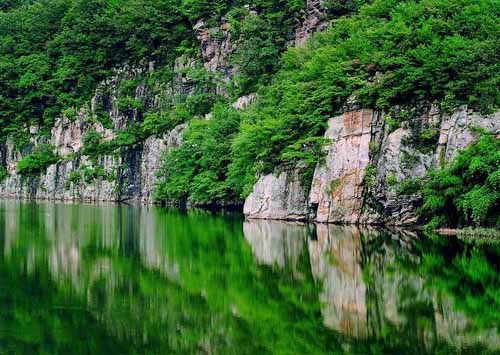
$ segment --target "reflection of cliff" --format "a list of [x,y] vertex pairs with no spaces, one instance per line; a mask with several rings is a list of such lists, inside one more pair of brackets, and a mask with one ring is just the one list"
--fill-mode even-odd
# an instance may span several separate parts
[[493,327],[474,334],[471,330],[471,319],[455,309],[450,295],[444,294],[430,285],[427,276],[412,272],[421,261],[421,256],[413,249],[417,241],[412,234],[393,234],[381,231],[323,225],[318,225],[317,240],[309,240],[309,249],[312,270],[315,278],[323,282],[323,291],[320,298],[324,305],[322,309],[325,325],[341,333],[358,338],[377,338],[397,344],[403,339],[413,339],[412,344],[419,347],[419,352],[432,352],[439,342],[445,341],[458,349],[478,343],[494,349],[500,348],[500,336]]
[[320,296],[323,307],[322,311],[325,325],[347,335],[358,337],[367,337],[367,319],[366,286],[363,280],[360,261],[361,237],[358,229],[351,227],[342,227],[322,225],[317,225],[317,240],[312,240],[308,242],[312,271],[315,278],[323,282],[323,291]]
[[305,238],[312,228],[304,225],[282,223],[274,221],[251,220],[244,223],[245,236],[257,261],[269,265],[275,264],[284,269],[295,264],[306,239],[312,275],[316,281],[323,286],[319,296],[323,323],[329,328],[355,339],[377,339],[396,346],[406,343],[420,353],[433,353],[441,343],[452,344],[455,349],[462,349],[473,344],[481,344],[492,349],[500,348],[500,337],[494,328],[475,332],[471,331],[471,319],[455,309],[450,295],[433,288],[428,279],[432,275],[421,274],[416,271],[422,257],[418,250],[418,237],[411,233],[395,233],[372,229],[359,229],[353,226],[344,227],[320,224],[316,226],[316,236]]
[[[61,326],[62,321],[54,308],[64,308],[67,301],[70,309],[77,310],[70,328],[89,319],[96,323],[83,328],[90,338],[88,327],[104,327],[106,333],[98,335],[103,338],[112,337],[126,344],[128,349],[138,349],[130,353],[141,353],[145,346],[153,344],[169,352],[193,353],[198,349],[212,349],[211,353],[223,353],[221,344],[228,344],[225,334],[220,334],[220,329],[228,328],[227,319],[207,309],[207,304],[200,294],[191,294],[179,286],[178,265],[169,261],[166,251],[166,216],[158,214],[154,207],[76,205],[47,203],[31,204],[0,200],[0,267],[8,263],[21,274],[36,275],[38,295],[27,294],[26,300],[37,297],[48,305],[37,318],[46,317],[48,323]],[[22,303],[22,313],[28,315],[34,312],[28,303]],[[53,305],[51,295],[64,295]],[[28,323],[38,324],[39,318],[34,322],[28,318]],[[0,319],[0,329],[5,325]]]
[[[500,338],[496,327],[474,328],[475,313],[458,311],[455,293],[435,285],[436,279],[419,266],[428,258],[441,256],[425,254],[415,235],[328,225],[315,226],[253,219],[243,224],[207,214],[182,215],[151,207],[39,204],[35,205],[0,201],[0,266],[5,262],[27,275],[47,274],[47,288],[57,288],[82,300],[85,309],[111,333],[123,340],[133,339],[141,345],[141,337],[157,336],[178,349],[190,351],[201,347],[209,352],[222,353],[217,342],[237,346],[238,336],[269,341],[267,345],[273,347],[278,333],[284,350],[293,342],[296,347],[318,339],[318,332],[328,332],[324,339],[330,339],[334,330],[354,344],[371,343],[375,338],[388,349],[413,349],[419,353],[433,353],[451,346],[459,350],[478,344],[493,349],[500,349]],[[194,345],[188,343],[187,338],[197,341]]]
[[300,255],[303,249],[305,241],[307,237],[307,229],[303,224],[266,220],[250,220],[244,222],[243,229],[245,238],[250,245],[257,261],[260,263],[268,265],[278,265],[281,269],[288,265],[294,271]]

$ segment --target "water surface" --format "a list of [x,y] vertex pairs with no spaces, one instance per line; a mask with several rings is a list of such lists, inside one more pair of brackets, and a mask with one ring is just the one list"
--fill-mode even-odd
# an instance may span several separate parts
[[430,239],[407,232],[320,225],[304,225],[267,221],[246,221],[238,214],[214,214],[198,211],[184,213],[159,207],[37,203],[0,201],[0,353],[4,354],[150,354],[355,354],[386,353],[403,354],[500,353],[500,287],[498,250],[465,246],[452,239]]

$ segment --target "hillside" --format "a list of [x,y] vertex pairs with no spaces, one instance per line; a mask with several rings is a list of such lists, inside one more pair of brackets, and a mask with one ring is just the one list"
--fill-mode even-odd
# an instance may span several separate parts
[[0,65],[1,195],[11,197],[185,203],[195,206],[244,206],[245,213],[252,218],[311,220],[326,222],[409,224],[431,221],[435,226],[499,225],[500,196],[499,93],[500,73],[500,3],[495,0],[443,0],[399,1],[395,0],[237,1],[49,0],[11,1],[0,6]]

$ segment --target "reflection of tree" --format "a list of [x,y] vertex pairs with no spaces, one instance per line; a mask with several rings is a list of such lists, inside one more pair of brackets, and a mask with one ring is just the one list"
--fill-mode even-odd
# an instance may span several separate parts
[[[242,353],[269,353],[278,352],[321,353],[335,347],[336,339],[321,323],[318,290],[312,279],[306,250],[298,243],[299,252],[294,254],[298,278],[271,266],[255,264],[250,248],[243,237],[241,220],[236,217],[221,218],[202,213],[192,213],[186,216],[157,209],[134,208],[134,212],[108,207],[39,205],[33,222],[40,226],[35,234],[28,235],[28,226],[18,216],[9,254],[2,267],[6,267],[4,274],[11,274],[19,280],[4,291],[2,318],[13,318],[13,314],[25,314],[8,324],[9,330],[24,324],[29,328],[37,327],[38,318],[44,318],[44,335],[30,340],[0,333],[0,340],[14,348],[25,341],[31,343],[37,351],[44,350],[50,353],[64,352],[68,338],[75,338],[73,353],[88,350],[83,340],[95,345],[97,353],[108,347],[138,352],[142,349],[170,349],[175,352]],[[18,305],[11,296],[11,289],[23,300],[35,299],[34,304],[44,308],[33,310],[28,302]],[[24,266],[31,255],[36,255],[34,266],[28,273]],[[68,321],[53,309],[59,304],[72,319]],[[40,291],[32,296],[27,286],[33,283]],[[64,339],[58,332],[67,328],[73,332]],[[80,334],[72,328],[96,330]],[[33,237],[41,243],[29,243]]]
[[[416,235],[397,233],[379,230],[319,225],[317,240],[308,241],[313,274],[316,278],[323,281],[323,290],[320,296],[323,303],[322,311],[325,324],[341,333],[361,340],[368,338],[392,349],[409,349],[418,353],[435,352],[448,348],[447,343],[456,346],[455,350],[481,344],[492,349],[500,349],[500,338],[492,318],[487,322],[488,326],[478,333],[469,332],[469,327],[477,321],[475,313],[452,307],[456,302],[453,292],[444,293],[436,287],[434,282],[430,283],[436,273],[431,274],[421,271],[430,250],[422,252],[421,245],[433,245],[428,241],[423,242]],[[442,282],[448,283],[446,274],[453,269],[457,259],[453,259],[440,265]],[[450,254],[442,248],[437,255]],[[491,309],[485,308],[482,313],[491,314]],[[489,286],[498,288],[498,282]],[[474,294],[473,300],[482,298]],[[463,270],[456,274],[467,275]]]
[[105,352],[115,348],[118,353],[154,351],[193,353],[303,353],[346,352],[361,353],[380,352],[415,353],[454,352],[448,344],[458,344],[465,349],[474,343],[494,349],[498,338],[498,322],[498,279],[494,257],[486,252],[465,250],[455,245],[441,246],[412,236],[374,230],[322,225],[314,227],[267,221],[243,221],[236,215],[217,216],[194,211],[184,215],[163,209],[145,207],[32,204],[5,203],[0,204],[0,255],[0,346],[4,349],[23,349],[33,353],[43,350],[49,353]]

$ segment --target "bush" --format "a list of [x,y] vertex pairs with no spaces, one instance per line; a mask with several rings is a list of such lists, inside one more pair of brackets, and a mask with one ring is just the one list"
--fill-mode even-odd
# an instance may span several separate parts
[[[377,0],[361,7],[359,14],[335,20],[330,29],[317,35],[304,47],[288,49],[284,54],[281,69],[275,76],[271,85],[259,88],[259,98],[255,106],[245,115],[239,133],[234,138],[230,174],[234,180],[239,179],[243,196],[248,193],[256,175],[269,173],[285,164],[286,153],[299,142],[323,135],[327,119],[343,110],[347,101],[353,97],[361,106],[392,112],[394,107],[399,107],[399,114],[388,120],[389,130],[395,130],[402,120],[411,119],[413,108],[429,102],[438,103],[442,109],[452,110],[463,104],[480,111],[489,112],[500,106],[500,93],[496,88],[500,80],[500,69],[496,54],[500,49],[497,39],[500,34],[496,19],[499,9],[493,0],[427,0],[416,2],[410,1]],[[422,131],[421,141],[426,145],[436,140],[436,131]],[[418,158],[406,154],[404,163],[410,170]]]
[[231,143],[232,138],[238,129],[240,118],[238,112],[223,105],[215,105],[212,119],[197,119],[192,121],[183,135],[183,143],[180,147],[166,152],[163,158],[163,162],[159,174],[160,180],[158,185],[156,199],[164,201],[188,201],[194,204],[202,205],[235,202],[236,198],[228,180],[228,166],[230,161]]
[[20,160],[17,165],[17,173],[24,176],[28,176],[32,177],[37,176],[41,173],[45,171],[47,167],[58,162],[60,159],[54,152],[54,147],[50,145],[46,144],[41,144],[34,149],[32,153],[27,155]]
[[3,182],[9,175],[8,171],[7,170],[4,166],[0,166],[0,182]]
[[428,219],[434,218],[434,224],[440,225],[461,227],[471,225],[500,227],[500,216],[497,212],[500,208],[500,140],[489,134],[483,134],[475,144],[460,152],[456,159],[443,169],[430,173],[428,180],[422,185],[423,204],[419,211],[421,215]]

